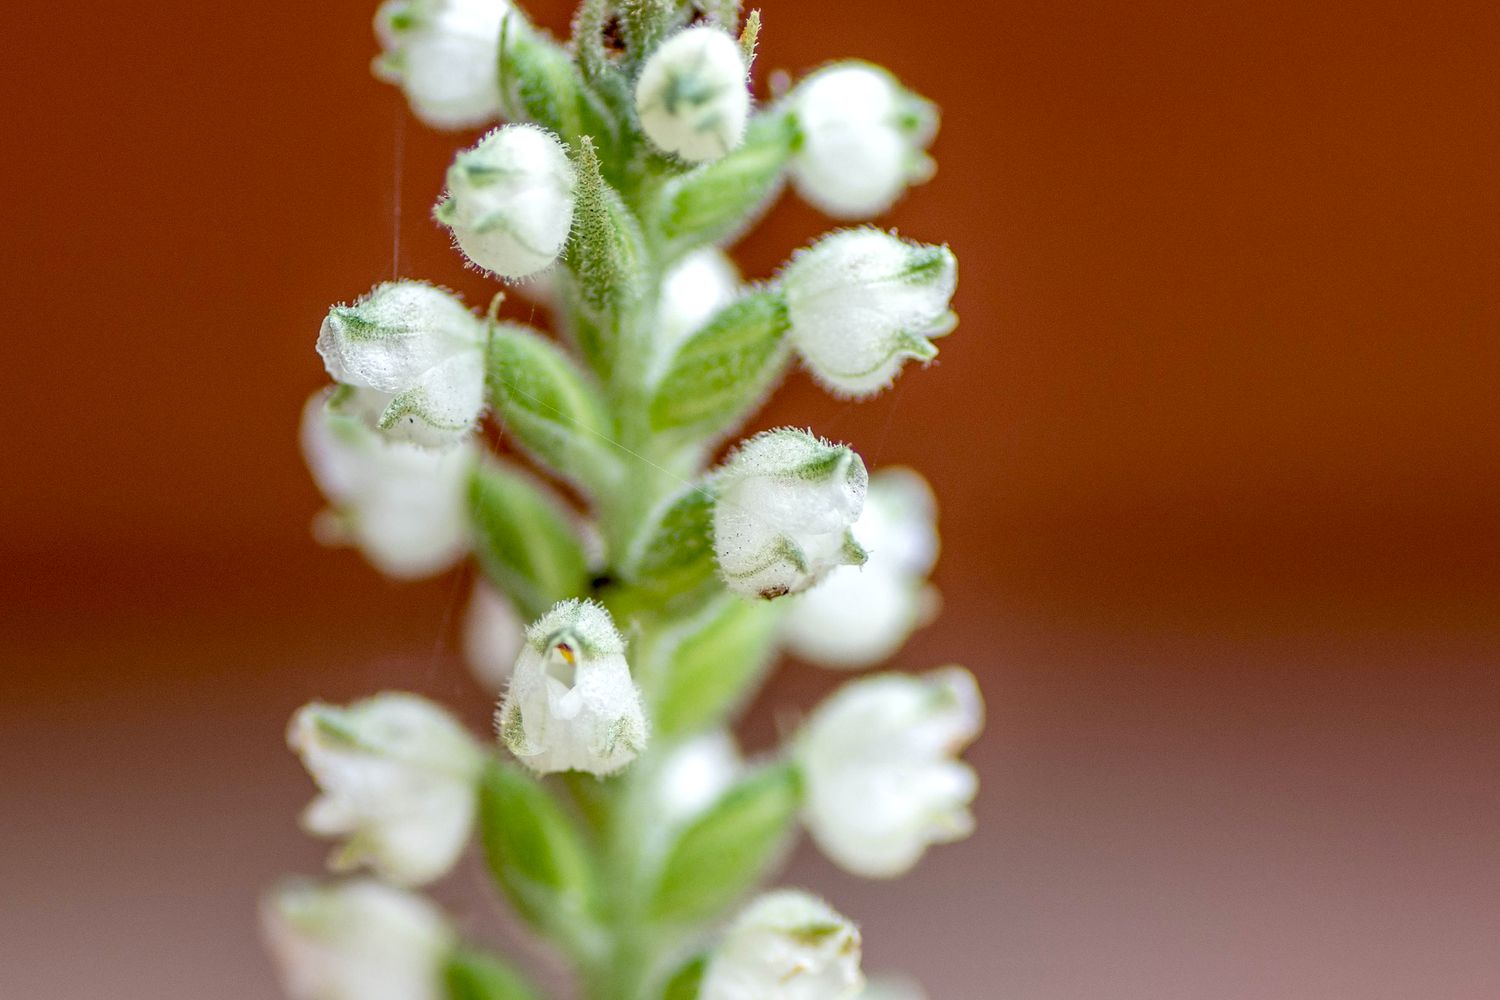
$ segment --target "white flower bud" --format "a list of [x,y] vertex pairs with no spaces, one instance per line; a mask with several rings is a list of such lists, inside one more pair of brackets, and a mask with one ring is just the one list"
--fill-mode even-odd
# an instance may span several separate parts
[[332,307],[322,325],[316,346],[331,377],[338,382],[372,391],[361,395],[367,421],[390,439],[432,447],[449,447],[461,440],[474,428],[484,407],[485,323],[469,312],[453,294],[415,280],[384,283],[353,305]]
[[467,732],[441,708],[413,694],[386,692],[344,708],[317,703],[306,705],[293,716],[287,732],[288,744],[301,758],[323,793],[304,812],[303,825],[311,834],[348,838],[329,862],[335,870],[349,870],[366,863],[388,881],[401,885],[425,884],[448,873],[465,847],[472,829],[481,752]]
[[729,257],[716,247],[706,247],[687,254],[669,270],[663,279],[653,342],[653,381],[661,377],[678,348],[720,311],[734,301],[741,291],[740,275]]
[[603,776],[618,770],[635,758],[646,744],[646,723],[640,693],[631,678],[623,639],[603,606],[587,601],[569,600],[560,603],[526,630],[526,643],[517,662],[506,698],[496,716],[500,737],[521,762],[541,774],[577,769]]
[[364,878],[331,886],[291,884],[269,893],[260,906],[262,930],[286,994],[294,1000],[438,1000],[443,996],[441,966],[456,942],[438,910],[423,897]]
[[834,568],[821,583],[794,599],[783,622],[783,634],[791,651],[801,658],[830,667],[861,669],[891,657],[934,609],[936,594],[924,581],[937,556],[934,496],[924,480],[911,469],[891,468],[872,475],[864,509],[852,529],[855,539],[869,554],[864,566]]
[[796,254],[780,278],[788,304],[791,340],[814,377],[834,392],[854,397],[869,396],[891,384],[906,358],[930,361],[938,351],[929,340],[951,332],[958,322],[949,305],[956,286],[956,260],[948,247],[915,244],[871,227],[835,232]]
[[525,641],[525,626],[509,599],[480,576],[475,581],[465,615],[463,638],[465,658],[476,680],[487,690],[500,692],[508,683]]
[[658,149],[693,162],[716,160],[740,145],[744,138],[750,106],[746,64],[736,39],[719,28],[702,25],[684,29],[663,42],[647,59],[635,89],[636,108],[643,131]]
[[853,451],[790,428],[761,433],[743,444],[718,473],[714,520],[714,544],[720,572],[727,586],[743,594],[769,599],[806,590],[836,566],[861,564],[866,556],[849,530],[863,507],[868,478],[863,462]]
[[505,277],[518,278],[536,273],[551,264],[563,249],[572,227],[576,173],[560,140],[535,124],[504,125],[483,137],[473,148],[459,153],[448,172],[446,198],[435,208],[435,218],[450,229],[457,246],[476,267]]
[[416,116],[431,127],[443,129],[467,128],[495,120],[501,114],[498,81],[499,46],[505,19],[515,13],[508,0],[387,0],[376,13],[375,28],[384,52],[374,63],[375,75],[402,88]]
[[864,985],[860,970],[861,946],[858,928],[822,901],[799,890],[779,890],[766,894],[751,903],[728,929],[706,968],[699,1000],[851,1000],[859,995]]
[[315,394],[304,408],[301,427],[302,450],[314,478],[334,509],[322,519],[320,536],[325,542],[356,545],[380,571],[394,578],[413,579],[440,573],[464,555],[471,544],[465,491],[476,453],[471,439],[443,452],[387,441],[368,428],[365,421],[330,408],[334,403],[357,411],[370,393],[380,398],[376,391],[343,387],[335,391],[329,405],[325,393]]
[[831,858],[851,873],[868,877],[895,877],[911,868],[930,844],[959,840],[972,832],[973,820],[968,808],[978,788],[973,769],[955,758],[977,735],[982,725],[982,701],[974,678],[966,671],[954,666],[919,677],[889,673],[853,681],[829,698],[810,717],[797,749],[806,782],[806,823],[814,839]]
[[868,219],[890,208],[910,184],[927,180],[934,168],[925,151],[936,131],[936,110],[930,103],[907,91],[885,70],[867,63],[849,62],[830,66],[810,76],[795,89],[790,99],[802,139],[791,168],[792,180],[802,198],[827,214],[842,219]]

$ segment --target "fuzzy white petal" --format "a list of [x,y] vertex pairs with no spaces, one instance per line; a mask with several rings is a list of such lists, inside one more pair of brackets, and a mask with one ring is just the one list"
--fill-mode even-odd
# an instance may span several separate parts
[[483,579],[476,579],[466,611],[463,638],[466,659],[476,679],[484,688],[497,692],[503,690],[510,678],[525,641],[525,627],[511,602],[501,593]]
[[572,227],[576,173],[559,139],[536,125],[506,125],[487,134],[474,147],[459,154],[448,173],[447,196],[435,212],[439,221],[450,229],[457,245],[474,265],[504,277],[524,277],[542,270],[554,262],[564,245]]
[[496,723],[501,738],[520,761],[541,774],[577,769],[600,775],[613,773],[632,761],[646,745],[647,727],[640,694],[631,677],[623,641],[602,605],[573,600],[560,603],[529,629]]
[[516,14],[507,0],[392,0],[382,5],[376,19],[376,30],[385,52],[377,64],[377,73],[402,87],[417,117],[434,128],[457,129],[491,122],[501,113],[498,83],[499,46],[505,18]]
[[824,577],[834,566],[858,564],[864,557],[849,531],[862,509],[868,479],[861,459],[849,449],[829,444],[801,431],[783,429],[761,433],[741,446],[719,473],[714,518],[715,551],[725,584],[743,594],[768,598],[800,592]]
[[816,710],[808,723],[798,750],[807,783],[806,817],[810,833],[825,852],[848,871],[869,877],[894,877],[911,868],[930,844],[958,840],[972,832],[973,820],[967,808],[978,788],[974,770],[953,758],[977,735],[982,724],[982,703],[972,675],[959,668],[946,668],[921,677],[893,674],[869,677],[847,685]]
[[836,232],[795,255],[780,278],[787,298],[793,343],[812,374],[834,391],[859,398],[888,386],[907,359],[930,360],[937,352],[929,340],[952,331],[956,321],[949,307],[956,283],[956,261],[948,248],[913,244],[874,228]]
[[750,108],[745,63],[737,41],[717,27],[703,25],[686,28],[662,43],[648,58],[636,86],[636,108],[643,131],[658,149],[696,163],[720,158],[743,141]]
[[304,813],[304,826],[314,835],[348,838],[334,857],[334,868],[342,870],[366,864],[397,885],[421,885],[449,871],[467,842],[473,824],[480,753],[469,736],[444,710],[414,695],[387,692],[345,708],[313,703],[296,712],[288,728],[288,744],[299,754],[323,793]]
[[798,890],[779,890],[762,896],[749,905],[728,929],[707,966],[699,1000],[853,1000],[865,985],[860,970],[861,947],[857,928],[822,901]]
[[261,905],[261,927],[285,991],[292,1000],[438,1000],[442,995],[441,962],[453,943],[452,934],[433,905],[419,896],[366,879],[357,879],[334,886],[288,885],[268,895]]

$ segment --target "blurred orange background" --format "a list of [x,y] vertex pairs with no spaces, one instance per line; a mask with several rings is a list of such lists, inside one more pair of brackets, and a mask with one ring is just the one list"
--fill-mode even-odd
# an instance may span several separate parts
[[[917,464],[943,500],[945,615],[899,658],[912,669],[961,660],[982,678],[990,728],[972,755],[984,779],[975,838],[935,852],[904,882],[857,883],[802,849],[788,874],[864,922],[868,969],[911,971],[941,1000],[1476,1000],[1500,996],[1500,538],[1500,296],[1496,51],[1500,15],[1483,5],[908,3],[817,4],[767,0],[756,82],[848,55],[880,61],[944,108],[937,177],[883,221],[915,239],[950,242],[960,258],[959,327],[936,364],[864,406],[834,401],[797,376],[756,422],[799,423],[853,444],[872,465]],[[490,707],[453,652],[461,576],[418,585],[386,584],[352,554],[318,549],[307,528],[319,502],[295,447],[298,407],[325,379],[312,345],[324,309],[398,273],[447,283],[483,304],[492,287],[462,266],[427,215],[458,137],[425,132],[370,74],[372,0],[273,9],[166,1],[151,5],[35,5],[11,16],[3,216],[8,338],[0,599],[0,997],[268,998],[276,993],[252,925],[255,892],[284,872],[316,873],[324,850],[294,825],[312,787],[282,743],[284,720],[299,703],[402,685],[440,695],[482,728]],[[741,248],[746,273],[760,278],[828,224],[789,198]],[[837,677],[786,669],[751,714],[751,743],[760,746]],[[465,929],[549,965],[494,914],[473,859],[445,891]],[[560,32],[570,9],[537,0],[527,10]]]

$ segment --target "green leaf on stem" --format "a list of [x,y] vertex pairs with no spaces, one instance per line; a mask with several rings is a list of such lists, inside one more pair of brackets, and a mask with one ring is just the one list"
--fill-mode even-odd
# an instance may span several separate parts
[[685,963],[676,971],[668,981],[662,993],[662,1000],[698,1000],[704,975],[707,965],[707,956],[699,955]]
[[651,715],[655,729],[663,738],[695,733],[711,726],[740,707],[773,658],[776,651],[776,628],[782,610],[769,602],[749,601],[729,592],[720,592],[689,620],[673,628],[659,627],[659,644],[652,650],[655,661],[641,680],[651,701]]
[[649,909],[653,921],[665,925],[684,925],[711,919],[757,884],[788,847],[801,798],[800,779],[795,766],[782,762],[753,771],[724,793],[714,805],[680,833],[665,860]]
[[449,958],[443,970],[444,989],[447,1000],[540,1000],[540,995],[525,979],[496,957],[466,948],[455,951]]
[[513,439],[534,459],[595,498],[608,493],[620,474],[620,462],[611,443],[612,425],[600,390],[560,347],[533,330],[515,324],[497,323],[489,343],[488,390],[494,409]]
[[539,782],[513,765],[491,760],[481,778],[479,804],[481,838],[491,873],[519,914],[534,928],[559,942],[575,956],[588,956],[598,951],[600,894],[594,862],[583,836],[567,814]]
[[664,181],[648,214],[664,247],[663,258],[671,259],[699,245],[728,242],[748,228],[780,192],[797,137],[796,127],[791,115],[777,108],[758,114],[750,123],[743,144],[722,158]]
[[727,306],[677,348],[655,388],[650,404],[651,429],[657,433],[678,435],[693,440],[712,439],[734,429],[764,400],[782,373],[790,350],[786,336],[790,323],[785,297],[777,289],[754,290]]
[[528,475],[492,460],[478,466],[471,477],[468,493],[470,516],[475,536],[476,557],[487,578],[509,598],[525,621],[534,621],[560,600],[587,594],[589,575],[583,551],[561,503]]

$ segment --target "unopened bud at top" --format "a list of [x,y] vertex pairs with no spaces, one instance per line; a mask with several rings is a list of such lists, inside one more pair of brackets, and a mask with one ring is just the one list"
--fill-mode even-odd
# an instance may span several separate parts
[[930,339],[950,333],[958,321],[949,306],[957,281],[955,257],[947,247],[913,243],[876,229],[864,228],[835,232],[796,254],[779,278],[788,304],[791,340],[813,376],[834,392],[856,398],[871,395],[891,384],[906,359],[929,361],[938,353]]
[[699,25],[682,30],[665,41],[650,56],[641,72],[635,91],[636,107],[643,132],[659,150],[692,162],[704,162],[720,158],[743,142],[750,106],[746,64],[736,39],[718,27]]
[[535,124],[504,125],[488,134],[470,149],[459,153],[448,172],[446,196],[433,213],[438,221],[449,228],[459,249],[479,268],[504,277],[523,277],[544,269],[556,259],[568,239],[573,219],[576,172],[560,140]]
[[474,427],[484,407],[484,369],[485,323],[467,310],[456,295],[417,281],[395,281],[377,286],[369,295],[350,306],[334,306],[323,322],[316,346],[331,377],[342,384],[363,389],[357,413],[389,439],[433,447],[449,447],[463,439]]
[[871,475],[865,507],[851,531],[869,556],[864,566],[834,568],[822,582],[794,600],[783,621],[783,634],[791,651],[801,658],[830,667],[855,669],[873,665],[893,655],[916,627],[930,616],[937,602],[936,592],[925,581],[937,555],[938,539],[935,524],[935,500],[923,477],[908,468],[889,468]]
[[646,745],[647,729],[640,693],[632,680],[625,656],[625,643],[605,608],[592,602],[572,600],[562,602],[530,626],[505,699],[496,716],[500,738],[522,763],[541,774],[578,769],[600,775],[613,773],[632,761]]
[[388,881],[401,885],[422,885],[448,873],[465,847],[473,825],[481,753],[469,734],[443,709],[416,695],[388,691],[345,708],[318,703],[306,705],[294,715],[287,733],[288,743],[299,755],[323,792],[304,812],[303,825],[316,835],[347,838],[330,862],[334,870],[346,870],[367,864]]
[[862,511],[868,476],[861,458],[847,447],[823,441],[806,432],[784,428],[765,432],[745,442],[718,473],[714,517],[714,542],[720,573],[729,588],[747,595],[770,599],[806,590],[836,566],[862,564],[866,555],[849,530]]
[[386,411],[389,403],[379,391],[341,386],[330,395],[316,393],[304,407],[300,432],[303,451],[313,477],[332,508],[319,519],[319,536],[325,543],[355,545],[380,571],[393,578],[410,579],[432,575],[448,568],[466,553],[471,543],[465,492],[477,452],[471,437],[446,450],[434,450],[388,440],[368,427],[372,415]]
[[852,873],[868,877],[896,877],[911,868],[930,844],[960,840],[974,829],[968,807],[978,788],[974,771],[955,757],[976,737],[982,725],[983,706],[975,680],[968,672],[955,666],[918,677],[899,674],[878,675],[851,682],[822,704],[809,719],[797,750],[806,784],[806,821],[813,838],[833,860]]
[[291,883],[267,895],[260,907],[262,931],[286,993],[293,1000],[438,1000],[445,995],[442,985],[442,966],[455,944],[453,934],[434,905],[423,897],[366,878],[331,886]]
[[508,0],[388,0],[377,11],[375,26],[384,52],[375,62],[376,75],[401,87],[417,117],[434,128],[455,129],[480,125],[497,119],[501,108],[498,84],[499,47],[505,19],[516,14]]
[[802,139],[792,164],[792,181],[804,199],[833,217],[854,220],[871,218],[889,209],[909,185],[926,180],[934,170],[925,150],[936,131],[937,114],[932,104],[905,90],[887,71],[867,63],[847,62],[824,68],[800,84],[792,94],[791,103]]
[[703,1000],[853,1000],[860,995],[864,982],[860,968],[861,946],[859,931],[853,924],[822,901],[800,890],[779,890],[763,895],[750,904],[727,930],[707,965],[699,997]]

